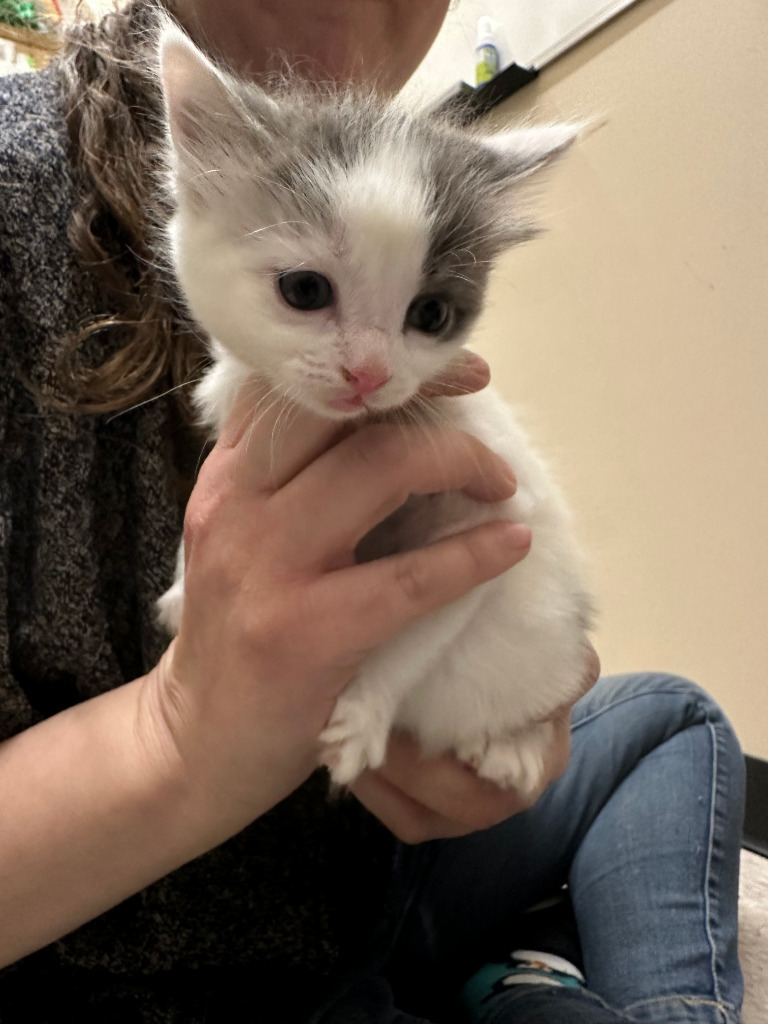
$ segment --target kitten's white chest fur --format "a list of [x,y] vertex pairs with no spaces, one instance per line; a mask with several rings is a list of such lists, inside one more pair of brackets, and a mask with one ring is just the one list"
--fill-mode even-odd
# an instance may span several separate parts
[[[166,105],[168,133],[166,189],[175,209],[165,228],[168,258],[191,313],[211,338],[212,365],[195,395],[201,418],[217,435],[247,377],[259,375],[280,395],[335,420],[385,415],[410,399],[456,357],[481,309],[489,270],[496,255],[533,234],[519,207],[520,183],[568,146],[576,130],[566,125],[481,136],[403,109],[394,102],[347,93],[321,95],[300,86],[272,96],[217,69],[171,24],[161,37],[159,74]],[[506,518],[532,526],[533,548],[518,566],[409,628],[370,655],[339,698],[322,737],[323,757],[336,784],[350,784],[363,769],[381,765],[392,728],[411,731],[427,755],[453,750],[486,778],[530,792],[538,787],[552,730],[546,718],[579,695],[584,664],[588,608],[565,504],[510,409],[490,389],[475,395],[435,399],[440,422],[473,435],[508,461],[518,478],[515,497],[498,505],[479,504],[456,492],[414,497],[358,545],[361,560],[424,545],[492,519]],[[180,555],[177,580],[160,601],[161,618],[173,632],[179,625],[183,600],[183,559]]]
[[[533,452],[510,409],[490,390],[476,395],[438,400],[445,419],[483,441],[515,467],[519,486],[514,498],[497,505],[482,505],[456,492],[411,500],[415,541],[419,546],[493,519],[506,518],[532,526],[534,542],[524,562],[449,606],[428,616],[371,656],[339,700],[323,739],[331,746],[326,756],[335,782],[350,782],[363,767],[381,764],[390,727],[405,729],[416,736],[427,755],[453,750],[485,777],[505,786],[533,792],[539,783],[552,733],[551,725],[543,721],[559,706],[572,702],[580,692],[585,654],[584,635],[590,608],[580,583],[579,560],[571,538],[566,510],[544,466]],[[411,547],[407,520],[399,525],[399,542]]]

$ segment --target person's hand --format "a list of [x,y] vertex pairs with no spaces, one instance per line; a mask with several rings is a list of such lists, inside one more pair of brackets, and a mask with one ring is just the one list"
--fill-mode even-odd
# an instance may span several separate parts
[[440,396],[450,397],[479,391],[486,387],[490,381],[490,369],[486,361],[476,353],[469,350],[462,350],[459,354],[439,376],[426,384],[420,389],[419,395],[426,398]]
[[[415,741],[406,734],[392,735],[385,763],[379,770],[363,772],[352,788],[353,795],[402,841],[413,844],[435,839],[457,837],[491,827],[533,805],[546,787],[564,772],[569,760],[571,705],[560,709],[549,719],[555,727],[540,786],[536,792],[523,796],[515,790],[504,790],[481,778],[467,765],[450,755],[433,758],[422,757]],[[591,643],[587,651],[582,697],[596,682],[600,673],[600,661]]]
[[295,789],[317,766],[319,736],[340,693],[368,652],[425,614],[462,596],[476,585],[516,565],[527,553],[531,531],[507,522],[489,523],[422,549],[356,566],[353,552],[361,537],[413,494],[460,488],[480,501],[502,501],[515,491],[514,475],[506,464],[472,437],[424,426],[410,432],[385,424],[366,426],[337,441],[336,424],[295,408],[281,433],[280,409],[255,410],[258,395],[246,388],[202,471],[189,503],[185,524],[186,573],[184,610],[179,634],[154,674],[154,707],[174,756],[208,803],[246,823]]

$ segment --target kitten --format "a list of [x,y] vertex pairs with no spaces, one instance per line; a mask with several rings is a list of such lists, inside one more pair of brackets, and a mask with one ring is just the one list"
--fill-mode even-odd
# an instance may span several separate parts
[[[456,357],[482,307],[489,268],[497,254],[534,233],[516,200],[520,182],[568,147],[577,130],[570,125],[518,130],[483,137],[430,116],[411,114],[393,101],[289,86],[270,95],[215,68],[176,27],[167,25],[160,36],[159,64],[167,118],[168,181],[175,209],[166,231],[173,268],[191,313],[210,336],[213,364],[195,393],[201,419],[218,432],[243,381],[256,374],[289,400],[334,420],[361,420],[395,411]],[[504,517],[531,525],[535,542],[521,565],[421,620],[371,655],[340,696],[322,737],[323,757],[336,784],[349,785],[364,768],[380,766],[392,728],[410,731],[428,756],[450,750],[495,783],[533,792],[539,783],[553,726],[541,720],[580,693],[589,610],[564,502],[509,408],[491,391],[430,401],[435,420],[474,435],[510,462],[519,480],[516,496],[498,505],[479,504],[455,491],[412,498],[360,543],[361,560],[419,547],[480,523]],[[161,619],[172,632],[178,629],[183,598],[183,559],[180,555],[178,580],[159,602]]]

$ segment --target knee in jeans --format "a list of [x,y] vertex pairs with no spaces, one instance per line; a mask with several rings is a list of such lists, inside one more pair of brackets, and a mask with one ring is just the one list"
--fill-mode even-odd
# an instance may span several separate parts
[[[719,704],[699,685],[685,677],[670,673],[656,672],[646,672],[602,677],[591,692],[582,701],[592,706],[584,709],[588,714],[608,705],[638,697],[673,696],[683,703],[685,716],[693,724],[711,722],[717,729],[719,742],[726,746],[733,756],[742,757],[739,741],[731,724]],[[663,702],[659,700],[659,714],[665,714]]]

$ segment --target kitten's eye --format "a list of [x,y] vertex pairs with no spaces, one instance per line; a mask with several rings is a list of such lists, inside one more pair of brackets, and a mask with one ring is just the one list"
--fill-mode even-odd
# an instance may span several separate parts
[[332,304],[334,298],[332,285],[326,277],[314,271],[299,270],[281,274],[278,281],[280,292],[287,303],[294,308],[304,311],[314,310],[326,307]]
[[439,332],[448,322],[450,315],[450,308],[447,302],[438,296],[420,296],[413,300],[408,309],[406,316],[406,324],[423,333],[432,334]]

